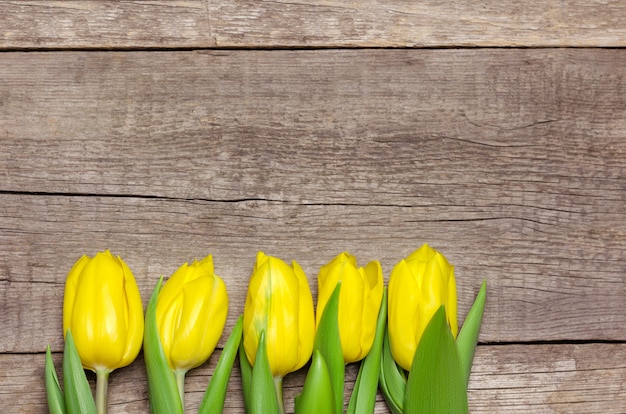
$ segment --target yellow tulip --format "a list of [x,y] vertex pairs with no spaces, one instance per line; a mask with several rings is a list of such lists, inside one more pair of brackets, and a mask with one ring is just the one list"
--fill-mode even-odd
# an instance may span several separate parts
[[107,373],[130,364],[135,359],[141,348],[144,324],[142,300],[135,279],[130,269],[120,257],[115,257],[107,250],[98,253],[92,258],[84,256],[75,263],[67,277],[64,294],[63,321],[64,335],[70,329],[83,366],[93,371]]
[[345,364],[355,362],[364,358],[369,352],[372,346],[376,331],[376,324],[383,294],[383,278],[381,264],[377,261],[370,261],[365,268],[358,267],[354,256],[344,252],[322,267],[318,276],[318,299],[316,317],[316,323],[319,324],[324,309],[338,282],[342,283],[339,297],[338,320],[342,350]]
[[426,327],[437,310],[444,304],[448,324],[454,337],[458,334],[457,315],[457,300],[456,287],[453,268],[443,255],[425,244],[401,261],[393,269],[390,275],[388,290],[388,327],[391,351],[396,362],[405,370],[410,370],[418,343]]
[[200,261],[194,261],[191,265],[183,264],[168,280],[159,293],[157,300],[156,317],[159,334],[163,349],[170,368],[175,371],[184,373],[202,364],[207,360],[214,350],[218,341],[222,334],[228,313],[228,299],[226,287],[222,279],[214,274],[213,257],[209,255]]
[[261,331],[265,331],[267,354],[271,372],[275,378],[280,378],[302,367],[310,358],[313,350],[315,331],[315,321],[312,297],[307,278],[300,266],[294,261],[291,266],[279,259],[259,252],[249,283],[243,316],[244,348],[249,361],[254,366]]

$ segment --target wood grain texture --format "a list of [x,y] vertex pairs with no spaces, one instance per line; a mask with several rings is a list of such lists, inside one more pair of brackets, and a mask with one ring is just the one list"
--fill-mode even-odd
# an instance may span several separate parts
[[4,49],[89,48],[162,48],[183,47],[190,48],[213,47],[216,43],[212,40],[207,6],[208,2],[204,0],[178,1],[54,1],[0,1],[0,47]]
[[626,41],[626,30],[622,18],[626,13],[626,4],[621,1],[575,1],[561,2],[550,0],[530,3],[490,0],[478,3],[470,1],[452,2],[429,1],[421,2],[361,0],[357,1],[312,1],[308,0],[259,2],[253,1],[211,2],[211,28],[218,45],[246,47],[251,43],[261,47],[269,45],[296,47],[425,47],[490,46],[623,46]]
[[[8,53],[0,56],[0,108],[2,112],[0,165],[7,173],[1,184],[3,191],[20,191],[148,196],[218,200],[262,199],[303,203],[327,203],[391,205],[439,205],[469,189],[491,201],[514,198],[517,204],[535,203],[535,207],[569,209],[572,213],[598,210],[594,195],[607,198],[601,204],[621,201],[626,129],[626,50],[496,50],[476,50],[381,50],[162,52],[105,52]],[[420,191],[429,191],[429,199],[419,199]]]
[[[478,346],[468,392],[470,413],[527,413],[531,406],[533,413],[577,413],[584,414],[600,412],[611,414],[623,413],[626,402],[626,395],[623,391],[626,386],[626,344],[584,344],[578,345],[520,345]],[[44,356],[0,354],[0,365],[4,368],[0,373],[0,407],[9,408],[12,412],[47,413],[43,375]],[[109,400],[109,414],[148,412],[147,387],[141,354],[131,366],[114,372],[110,377]],[[190,372],[185,382],[187,412],[196,412],[217,360],[217,351],[207,364]],[[239,372],[237,364],[231,376],[224,413],[244,413]],[[287,413],[293,413],[293,398],[300,392],[304,379],[305,369],[285,377],[285,400]],[[346,390],[350,393],[357,371],[357,366],[353,364],[346,369]],[[375,414],[390,413],[379,394]],[[61,354],[54,356],[60,374]],[[88,373],[93,389],[95,376]]]
[[420,2],[363,0],[359,1],[257,1],[190,0],[186,1],[5,1],[0,1],[0,49],[121,48],[200,48],[353,47],[420,47],[507,46],[542,47],[548,46],[599,47],[622,47],[626,45],[626,27],[623,23],[626,4],[621,0],[568,1],[544,0],[531,3],[491,0],[477,4],[471,1],[451,2],[430,1]]
[[[455,266],[461,317],[465,316],[482,280],[488,280],[487,306],[469,389],[471,413],[625,413],[626,397],[626,159],[626,3],[620,0],[511,2],[375,1],[215,1],[0,1],[0,208],[0,412],[46,413],[43,371],[45,345],[50,344],[60,368],[62,299],[65,276],[78,256],[109,248],[124,258],[134,272],[145,302],[160,275],[169,276],[181,263],[213,253],[217,273],[225,279],[231,297],[227,333],[243,308],[248,277],[258,250],[302,264],[315,295],[317,270],[344,249],[356,255],[360,263],[380,259],[386,278],[395,263],[426,241],[443,252]],[[110,414],[148,412],[147,387],[141,354],[134,364],[111,375]],[[218,355],[207,365],[191,372],[186,383],[188,410],[197,409]],[[225,413],[243,413],[238,369],[231,379]],[[288,414],[305,378],[302,371],[286,377],[285,392]],[[356,366],[347,367],[348,390],[356,375]],[[389,413],[379,395],[376,413]]]
[[181,263],[213,252],[218,270],[233,292],[231,323],[242,306],[246,283],[257,250],[302,263],[313,285],[318,268],[344,249],[355,253],[361,262],[379,258],[387,275],[396,262],[426,241],[444,252],[457,268],[461,315],[465,314],[482,279],[488,279],[490,295],[482,342],[513,342],[563,340],[624,340],[626,221],[624,216],[626,152],[625,50],[570,50],[370,51],[292,51],[8,53],[0,56],[2,122],[0,126],[1,213],[0,218],[1,321],[16,334],[0,339],[2,352],[39,352],[45,342],[60,350],[59,329],[63,280],[77,257],[108,248],[128,260],[136,273],[145,299],[160,274],[170,275]]
[[[1,352],[39,352],[49,342],[55,351],[61,350],[61,316],[64,279],[72,264],[83,254],[109,248],[126,259],[138,280],[145,301],[160,275],[169,275],[183,262],[213,254],[218,274],[224,278],[230,293],[229,327],[243,310],[247,281],[258,249],[288,261],[296,260],[303,266],[315,293],[315,277],[320,267],[341,251],[350,250],[363,263],[374,258],[382,261],[386,277],[394,264],[426,241],[443,252],[456,267],[461,315],[465,315],[483,279],[488,280],[489,296],[481,338],[482,342],[553,340],[624,340],[624,306],[623,251],[618,240],[576,240],[575,236],[563,240],[561,247],[547,240],[543,227],[516,228],[516,220],[453,220],[414,222],[420,215],[419,209],[346,206],[307,206],[265,202],[234,203],[107,197],[21,196],[4,195],[0,198],[5,212],[0,220],[2,251],[0,261],[3,277],[1,284],[0,323],[14,334],[1,337]],[[613,242],[615,259],[607,259],[602,244]],[[572,258],[574,250],[587,251],[586,259]],[[493,234],[508,234],[496,239]]]

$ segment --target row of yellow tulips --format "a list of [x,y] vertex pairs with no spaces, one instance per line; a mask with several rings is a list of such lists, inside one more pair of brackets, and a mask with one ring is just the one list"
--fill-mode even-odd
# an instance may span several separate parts
[[[382,269],[379,261],[371,261],[364,267],[359,267],[354,256],[344,252],[322,267],[318,275],[317,310],[314,304],[307,276],[295,261],[290,265],[278,258],[259,252],[250,277],[242,320],[243,337],[240,358],[244,355],[250,366],[254,368],[261,340],[280,401],[282,377],[301,368],[310,361],[316,345],[316,332],[325,309],[337,287],[336,320],[344,364],[360,361],[370,353],[376,337],[379,317],[388,311],[387,326],[388,346],[395,363],[407,372],[411,370],[422,335],[438,310],[443,308],[446,328],[455,339],[458,333],[456,288],[452,265],[438,252],[426,244],[393,266],[386,293]],[[147,329],[149,321],[145,320],[140,293],[131,270],[120,257],[115,257],[108,250],[91,257],[84,256],[75,263],[67,276],[63,312],[63,327],[65,336],[69,331],[83,367],[97,373],[96,405],[99,412],[106,412],[106,385],[109,372],[130,364],[137,356],[144,340],[144,319]],[[184,377],[186,372],[204,363],[213,352],[222,334],[228,313],[228,296],[225,282],[214,273],[213,261],[210,255],[199,261],[182,265],[156,293],[156,319],[159,347],[175,377],[181,401],[184,397]],[[160,412],[155,402],[151,400],[151,412]],[[381,309],[381,303],[387,303],[386,309]],[[282,412],[282,400],[277,411]],[[378,381],[378,365],[375,374]]]

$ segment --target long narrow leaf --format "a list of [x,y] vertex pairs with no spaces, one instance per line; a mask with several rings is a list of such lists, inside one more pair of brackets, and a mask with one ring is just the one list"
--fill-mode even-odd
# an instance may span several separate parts
[[242,388],[244,400],[245,413],[249,413],[251,404],[250,396],[250,392],[252,387],[252,371],[253,369],[246,355],[242,339],[239,345],[239,361],[241,374]]
[[74,343],[71,332],[68,328],[66,335],[63,363],[63,377],[65,396],[66,411],[70,414],[96,414],[96,407],[92,392],[84,371],[80,357]]
[[306,377],[302,393],[296,396],[295,401],[295,414],[341,414],[336,411],[333,388],[327,366],[319,350],[313,351],[313,358]]
[[158,294],[161,288],[163,279],[162,276],[153,291],[146,310],[145,320],[144,341],[144,354],[148,383],[149,392],[150,410],[152,414],[183,414],[183,409],[174,374],[168,364],[161,344],[157,326],[156,315],[156,307]]
[[221,354],[199,409],[198,414],[215,414],[222,413],[223,409],[230,376],[235,358],[237,355],[242,336],[243,317],[241,315],[237,321],[225,346]]
[[47,401],[50,414],[65,414],[65,405],[64,398],[58,379],[52,358],[50,346],[47,346],[45,364],[45,378]]
[[376,332],[372,348],[361,364],[355,385],[348,405],[347,414],[365,414],[374,412],[378,382],[381,362],[387,315],[387,290],[385,287],[378,316]]
[[408,379],[404,404],[404,414],[419,414],[450,413],[459,414],[468,413],[467,393],[463,369],[457,350],[455,340],[446,321],[445,307],[441,306],[427,326],[419,342]]
[[478,294],[464,322],[457,339],[457,346],[466,381],[466,387],[469,380],[472,365],[483,316],[486,298],[486,281],[483,281]]
[[314,349],[319,350],[325,361],[329,371],[335,399],[336,412],[340,414],[343,410],[343,400],[345,373],[345,366],[344,362],[338,323],[338,312],[339,298],[341,287],[341,281],[336,286],[327,303],[323,311],[316,333]]
[[278,400],[274,381],[269,364],[266,348],[265,331],[262,331],[260,338],[254,365],[252,371],[251,387],[249,397],[250,401],[249,414],[272,414],[280,412],[279,407],[283,402]]
[[390,347],[388,329],[385,329],[383,341],[383,348],[381,358],[381,364],[379,380],[380,389],[387,403],[388,407],[393,414],[402,414],[404,411],[404,403],[406,384],[406,374],[397,364],[393,358]]

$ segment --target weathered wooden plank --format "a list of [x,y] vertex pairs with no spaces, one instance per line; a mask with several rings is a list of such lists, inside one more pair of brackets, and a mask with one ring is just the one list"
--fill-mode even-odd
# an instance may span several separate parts
[[66,273],[80,256],[108,248],[125,259],[137,277],[142,295],[146,301],[160,275],[169,275],[183,262],[213,254],[217,273],[224,278],[230,294],[229,328],[243,309],[247,282],[258,250],[301,264],[316,294],[316,274],[320,267],[341,251],[347,250],[355,254],[361,263],[374,259],[380,259],[386,278],[395,263],[426,241],[441,250],[456,267],[460,318],[464,317],[483,279],[488,281],[488,302],[481,337],[482,342],[522,342],[540,340],[624,340],[626,285],[624,278],[626,243],[623,214],[587,214],[579,218],[558,217],[553,224],[502,215],[498,209],[484,211],[486,219],[465,219],[455,208],[443,205],[433,209],[414,206],[308,205],[285,202],[248,201],[232,202],[126,197],[100,197],[0,194],[0,325],[13,334],[0,337],[0,352],[39,352],[49,343],[56,352],[62,349],[61,332],[63,289]]
[[183,47],[187,48],[214,47],[215,43],[211,35],[207,0],[176,1],[55,1],[0,1],[0,47],[4,49],[88,48],[164,48]]
[[[626,394],[622,391],[626,385],[626,344],[582,344],[578,345],[520,345],[482,346],[478,347],[469,387],[470,413],[527,413],[530,408],[534,414],[561,412],[584,414],[598,412],[613,414],[622,413],[626,404]],[[24,355],[0,354],[0,390],[0,406],[16,412],[47,413],[43,378],[43,355]],[[142,356],[133,365],[113,373],[110,379],[109,398],[109,413],[148,412],[147,388]],[[191,413],[196,411],[217,359],[217,354],[210,359],[208,364],[190,372],[185,385],[187,408]],[[244,413],[243,408],[239,370],[235,367],[230,382],[224,413]],[[285,383],[286,412],[293,412],[293,398],[300,391],[304,378],[304,371],[286,376]],[[349,365],[347,371],[347,390],[351,389],[356,373],[356,366]],[[380,395],[375,413],[388,413]],[[59,371],[61,363],[59,353],[54,357]],[[89,378],[95,380],[90,373]]]
[[295,1],[209,1],[205,0],[169,1],[19,1],[0,1],[0,49],[81,48],[164,48],[263,47],[373,47],[536,46],[617,47],[626,45],[626,28],[623,23],[626,7],[623,1],[570,1],[542,0],[529,4],[510,1],[489,0],[477,4],[471,1],[451,2],[430,1],[408,2],[397,0],[382,2],[371,0],[342,2],[301,0]]
[[218,46],[223,44],[245,47],[252,42],[259,46],[270,45],[320,47],[333,46],[352,47],[423,47],[488,46],[623,46],[626,41],[626,31],[622,19],[626,12],[626,4],[620,1],[578,1],[560,2],[552,0],[524,4],[491,0],[478,3],[470,1],[452,2],[429,1],[425,2],[387,1],[312,1],[308,0],[260,2],[259,1],[211,2],[211,27]]
[[97,194],[121,194],[222,200],[247,199],[289,200],[304,203],[338,203],[410,205],[460,204],[477,210],[473,218],[482,218],[480,204],[461,198],[472,193],[511,211],[521,205],[533,208],[533,219],[545,220],[557,210],[573,214],[592,213],[622,201],[626,149],[626,50],[436,50],[260,51],[97,53],[9,53],[0,55],[0,107],[3,115],[0,125],[0,167],[5,171],[0,190]]
[[576,345],[523,345],[513,346],[479,347],[473,367],[469,388],[470,413],[525,413],[530,411],[538,413],[586,413],[599,412],[622,413],[626,405],[626,395],[623,391],[626,379],[626,344],[580,344]]

